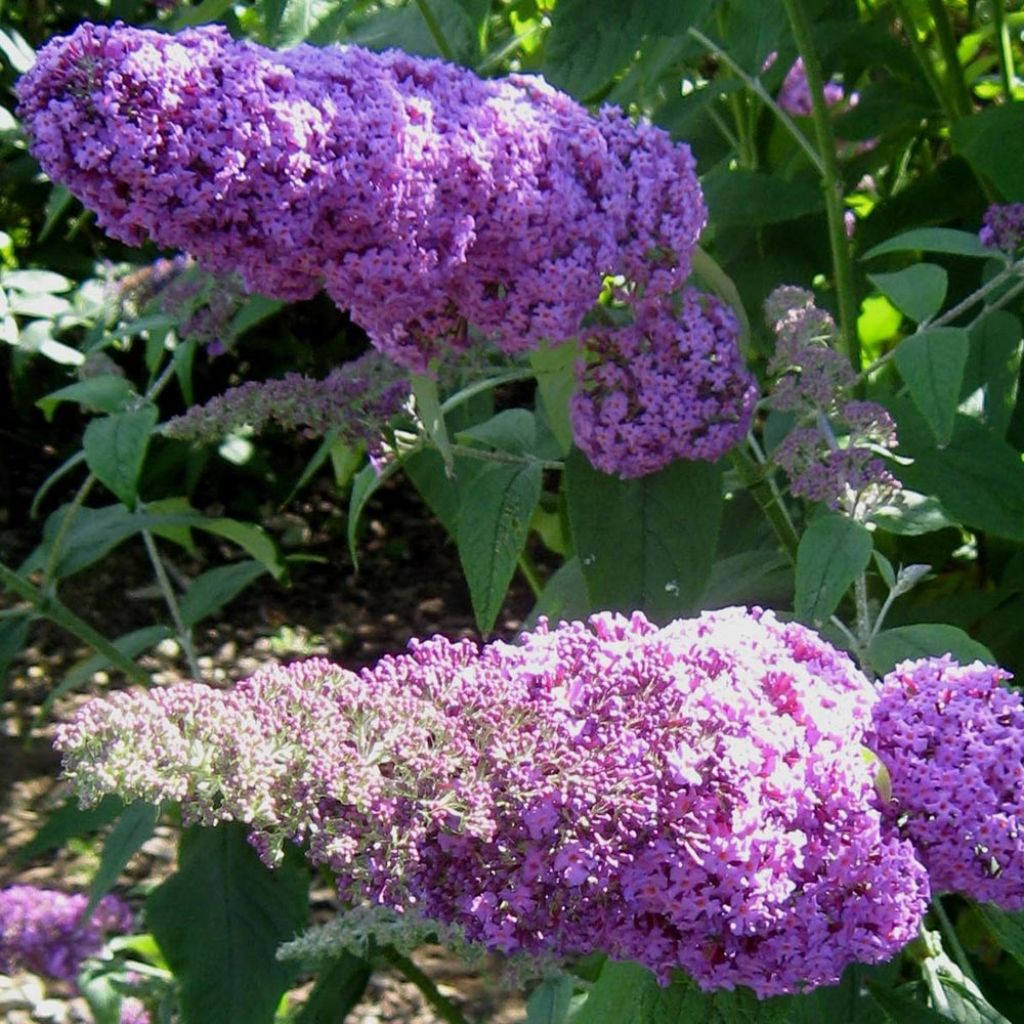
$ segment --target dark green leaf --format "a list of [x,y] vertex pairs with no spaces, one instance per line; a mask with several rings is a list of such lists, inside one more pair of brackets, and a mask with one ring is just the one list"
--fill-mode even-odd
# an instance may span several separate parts
[[584,618],[594,610],[590,607],[587,595],[585,578],[578,558],[574,556],[566,560],[549,579],[524,625],[524,629],[533,629],[541,615],[554,622],[564,620],[579,620]]
[[946,624],[915,624],[881,631],[871,642],[868,653],[872,665],[879,674],[887,673],[897,664],[905,660],[940,656],[948,654],[963,665],[977,660],[996,665],[996,660],[988,648],[974,640],[958,627]]
[[999,435],[1004,435],[1008,429],[1017,399],[1024,333],[1020,319],[1004,310],[994,310],[985,316],[970,332],[970,351],[964,373],[960,411],[981,421]]
[[728,40],[730,56],[753,75],[760,75],[771,53],[777,51],[787,31],[787,21],[783,4],[765,3],[760,0],[735,0],[724,7],[726,20],[725,35]]
[[934,448],[930,433],[922,436],[920,427],[928,428],[916,413],[893,403],[893,407],[899,409],[900,453],[913,456],[913,464],[899,467],[899,474],[906,486],[915,491],[938,498],[948,515],[964,525],[1024,543],[1024,469],[1018,452],[999,437],[974,420],[962,415],[956,417],[952,442],[943,449]]
[[469,588],[478,630],[485,634],[493,628],[527,537],[531,518],[540,499],[542,471],[538,463],[518,465],[497,465],[487,468],[474,479],[463,494],[456,535],[460,559]]
[[287,569],[281,558],[276,542],[259,526],[229,518],[209,518],[197,513],[189,522],[197,528],[232,541],[261,563],[274,578],[280,580],[286,575]]
[[581,452],[574,450],[567,460],[564,479],[567,506],[577,552],[585,576],[590,604],[595,609],[625,611],[641,610],[657,621],[666,621],[697,609],[714,561],[722,512],[721,467],[701,461],[677,461],[654,475],[624,481],[596,471]]
[[104,843],[100,863],[91,883],[89,891],[89,901],[83,916],[88,917],[97,906],[101,898],[113,888],[129,860],[152,835],[159,817],[159,808],[145,803],[134,803],[127,808]]
[[74,508],[69,505],[62,506],[51,513],[44,526],[42,543],[31,553],[19,569],[22,576],[40,570],[48,563],[53,540],[58,535],[65,515],[70,513],[74,517],[64,539],[55,572],[58,578],[66,578],[97,561],[140,528],[139,520],[120,504],[97,508]]
[[462,443],[465,439],[478,441],[486,446],[517,455],[536,454],[537,438],[537,424],[535,416],[531,411],[523,408],[502,410],[490,419],[459,431],[457,438]]
[[87,464],[96,477],[126,505],[132,508],[137,498],[137,485],[151,434],[157,420],[157,410],[152,405],[133,411],[111,415],[89,422],[82,441]]
[[237,563],[216,567],[201,574],[192,581],[180,602],[180,611],[185,624],[190,626],[223,607],[267,570],[262,563],[250,559]]
[[353,478],[349,501],[347,527],[347,541],[354,566],[358,569],[358,556],[356,542],[359,523],[366,504],[379,487],[398,471],[402,463],[396,460],[388,463],[382,471],[371,463],[363,467]]
[[573,992],[573,983],[570,977],[564,974],[542,980],[531,993],[527,1002],[527,1013],[526,1024],[562,1024],[566,1019]]
[[798,548],[795,588],[795,609],[797,617],[805,623],[818,627],[828,620],[846,591],[867,567],[872,551],[871,533],[861,524],[838,514],[826,514],[815,519],[805,531]]
[[992,904],[980,904],[977,909],[985,923],[995,936],[1003,950],[1010,954],[1020,965],[1024,966],[1024,912],[1009,913]]
[[919,323],[933,317],[941,308],[945,300],[948,283],[948,275],[944,268],[931,263],[919,263],[893,273],[868,274],[868,278],[880,292],[890,299],[894,306],[915,322]]
[[454,478],[447,476],[441,455],[432,449],[423,449],[406,458],[401,465],[424,501],[452,538],[456,536],[462,495],[477,476],[487,468],[483,460],[457,456],[454,466],[455,472]]
[[179,870],[148,896],[145,919],[180,986],[182,1024],[272,1024],[278,1001],[292,979],[292,969],[275,959],[278,945],[293,938],[307,920],[308,873],[302,863],[289,858],[274,872],[265,867],[247,841],[244,828],[234,823],[212,829],[192,828],[183,835],[179,851]]
[[560,446],[560,457],[568,454],[572,444],[572,432],[569,410],[569,400],[576,386],[575,366],[579,356],[578,346],[573,340],[553,347],[543,346],[533,349],[530,354],[530,365],[536,377],[540,400],[549,425]]
[[6,690],[6,674],[9,667],[14,660],[24,649],[28,639],[30,625],[34,617],[34,613],[21,614],[0,620],[0,701],[4,698]]
[[62,848],[69,839],[86,836],[99,830],[119,817],[124,811],[125,805],[118,797],[108,794],[94,807],[82,808],[74,797],[51,814],[33,838],[15,852],[13,859],[16,864],[22,864],[46,852]]
[[999,106],[990,106],[955,123],[952,128],[952,138],[957,148],[967,159],[975,170],[995,184],[1006,201],[1024,201],[1024,166],[1014,145],[1008,144],[1009,140],[1019,139],[1024,131],[1024,104],[1010,103]]
[[935,227],[926,227],[903,232],[869,249],[861,258],[866,260],[886,253],[912,251],[925,251],[983,258],[990,258],[993,252],[981,244],[976,234],[954,229]]
[[939,1013],[905,992],[897,990],[890,990],[876,984],[868,982],[868,991],[885,1013],[887,1020],[894,1024],[949,1024],[950,1018]]
[[951,440],[970,343],[967,331],[959,328],[940,327],[927,329],[904,339],[895,350],[895,361],[902,377],[907,384],[913,401],[927,422],[937,442],[944,446]]
[[351,1010],[359,1003],[372,973],[371,967],[367,962],[344,952],[339,958],[320,971],[318,979],[306,1001],[295,1019],[294,1024],[343,1024]]
[[88,410],[94,410],[106,413],[117,413],[135,393],[130,383],[122,377],[114,375],[102,375],[84,380],[57,390],[37,400],[36,404],[42,411],[46,420],[51,421],[56,408],[62,401],[73,401],[79,403]]
[[761,172],[717,168],[704,177],[702,182],[711,222],[719,228],[730,226],[754,227],[787,221],[824,210],[824,201],[820,186],[812,182],[803,183],[784,180]]

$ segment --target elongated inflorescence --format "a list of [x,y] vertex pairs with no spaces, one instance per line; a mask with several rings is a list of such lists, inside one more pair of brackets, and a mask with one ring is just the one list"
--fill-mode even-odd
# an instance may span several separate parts
[[114,791],[129,799],[179,800],[190,820],[246,822],[262,855],[272,863],[286,838],[306,844],[310,858],[333,869],[343,898],[383,905],[458,927],[469,941],[508,952],[562,957],[600,950],[647,964],[663,978],[682,965],[706,988],[748,985],[765,995],[837,980],[847,963],[885,960],[913,936],[927,900],[928,881],[910,843],[885,827],[859,743],[870,724],[874,688],[846,658],[799,624],[783,625],[767,612],[732,609],[658,629],[638,613],[630,618],[607,614],[526,634],[518,645],[431,639],[355,675],[322,660],[266,671],[227,692],[191,685],[95,700],[59,732],[67,772],[87,800]]
[[915,845],[937,891],[960,892],[980,901],[991,901],[1011,910],[1024,909],[1024,704],[1019,693],[1000,685],[1011,677],[1005,670],[977,663],[961,667],[948,656],[903,663],[886,676],[874,714],[874,737],[869,741],[882,759],[892,779],[892,801],[885,806],[886,814]]
[[608,107],[596,117],[537,77],[483,80],[463,68],[394,51],[378,54],[355,47],[320,49],[304,45],[282,53],[231,38],[223,28],[205,26],[173,36],[128,27],[87,25],[47,45],[19,84],[20,112],[33,138],[33,151],[51,178],[64,183],[93,210],[105,231],[131,245],[150,240],[190,252],[212,271],[240,271],[248,288],[286,299],[306,298],[323,288],[364,327],[376,345],[406,367],[421,371],[441,349],[468,345],[465,321],[510,352],[573,336],[601,291],[604,275],[621,275],[627,289],[662,295],[681,286],[706,215],[690,151],[663,132]]

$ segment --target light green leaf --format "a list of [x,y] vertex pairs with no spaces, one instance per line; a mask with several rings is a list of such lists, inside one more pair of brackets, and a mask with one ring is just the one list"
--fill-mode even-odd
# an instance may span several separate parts
[[958,627],[946,624],[917,624],[881,631],[871,642],[868,653],[869,659],[876,672],[883,675],[901,661],[920,658],[937,657],[948,654],[963,665],[978,660],[990,664],[996,664],[996,660],[988,648],[974,640]]
[[567,974],[560,975],[542,980],[532,991],[527,1002],[527,1015],[526,1024],[562,1024],[566,1020],[573,991],[573,981]]
[[238,545],[266,568],[276,580],[281,580],[287,575],[287,566],[282,560],[276,542],[259,526],[229,518],[217,518],[211,519],[197,514],[194,523],[194,527],[222,537]]
[[448,475],[452,475],[454,459],[440,400],[436,378],[415,374],[412,378],[412,389],[417,413],[427,434],[441,455]]
[[798,546],[795,588],[795,611],[798,619],[818,628],[829,619],[844,594],[859,575],[865,571],[871,557],[872,539],[868,530],[861,524],[838,514],[821,515],[812,522],[805,532]]
[[216,567],[201,574],[192,581],[180,602],[180,611],[186,626],[192,626],[204,618],[222,608],[268,569],[263,563],[251,559],[240,562]]
[[110,415],[90,422],[84,432],[83,445],[87,464],[96,477],[127,506],[133,507],[137,498],[137,486],[151,435],[157,420],[157,410],[152,406],[146,406],[138,410]]
[[628,612],[640,609],[656,621],[666,621],[695,610],[708,581],[715,556],[722,513],[721,466],[698,461],[677,461],[655,474],[624,481],[596,471],[581,452],[575,450],[569,455],[563,477],[569,517],[592,608]]
[[93,410],[111,414],[119,412],[135,394],[133,387],[125,378],[114,375],[101,375],[68,385],[37,400],[36,404],[42,411],[47,421],[52,421],[54,412],[58,405],[66,400],[80,403],[86,410]]
[[869,274],[868,278],[877,289],[889,298],[894,305],[909,318],[918,323],[931,318],[941,309],[947,293],[948,275],[944,268],[931,263],[919,263],[896,272]]
[[55,272],[44,270],[7,270],[0,272],[0,286],[26,294],[62,293],[71,289],[74,283],[71,279]]
[[527,538],[530,522],[540,498],[543,473],[538,462],[520,465],[495,465],[482,471],[467,488],[462,498],[456,536],[460,559],[470,592],[478,629],[486,635],[493,628]]
[[244,827],[229,823],[212,829],[194,828],[184,832],[179,849],[179,870],[151,893],[146,902],[145,919],[180,987],[181,1024],[272,1024],[278,1002],[292,979],[292,968],[276,960],[277,947],[300,931],[307,917],[309,874],[299,858],[288,857],[280,868],[272,871],[263,865],[247,841]]
[[871,248],[860,258],[866,260],[881,255],[894,252],[923,251],[982,258],[991,258],[993,254],[991,250],[982,245],[976,233],[947,228],[929,227],[915,229],[901,233]]
[[895,361],[901,375],[908,386],[913,401],[927,422],[937,442],[944,446],[951,440],[970,343],[967,331],[961,328],[939,327],[922,331],[903,340],[895,351]]

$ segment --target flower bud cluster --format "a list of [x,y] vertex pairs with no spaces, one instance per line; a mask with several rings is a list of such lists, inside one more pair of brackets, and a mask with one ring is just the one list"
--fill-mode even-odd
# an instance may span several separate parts
[[322,437],[333,431],[336,437],[349,444],[364,442],[373,450],[379,447],[381,435],[389,420],[396,415],[409,400],[409,379],[399,368],[374,350],[333,370],[321,381],[293,372],[278,380],[244,383],[168,422],[163,429],[166,435],[177,439],[202,442],[216,441],[246,425],[257,434],[272,426],[301,431],[308,437]]
[[[796,116],[810,116],[812,112],[812,100],[803,59],[799,56],[786,75],[778,96],[778,104],[786,112]],[[824,98],[827,106],[832,107],[842,102],[846,98],[843,86],[838,82],[831,80],[824,84]],[[857,93],[852,93],[849,106],[855,106],[859,98]]]
[[312,860],[334,870],[343,900],[380,905],[459,928],[467,941],[510,953],[565,957],[598,950],[645,963],[663,978],[683,966],[706,988],[748,985],[764,995],[835,981],[848,963],[885,960],[913,936],[927,901],[928,881],[909,843],[885,827],[873,801],[873,779],[858,746],[870,723],[874,689],[850,661],[803,626],[779,623],[769,612],[728,609],[658,629],[642,617],[605,614],[524,635],[518,645],[431,639],[355,675],[321,660],[266,671],[227,692],[192,684],[93,701],[58,733],[67,772],[87,800],[115,791],[127,799],[178,800],[190,821],[245,821],[261,854],[272,863],[286,838],[304,843]]
[[1019,693],[1000,685],[1010,677],[1006,671],[979,663],[961,667],[947,656],[901,664],[885,677],[874,713],[874,736],[868,741],[885,764],[891,777],[892,801],[883,808],[888,818],[913,842],[936,890],[962,893],[978,901],[992,901],[1009,910],[1024,910],[1024,704]]
[[993,204],[987,209],[979,235],[980,242],[986,246],[997,250],[1011,257],[1016,256],[1024,243],[1024,203],[1012,203],[1010,204]]
[[70,894],[29,885],[13,885],[0,890],[0,973],[9,973],[21,969],[59,980],[74,982],[83,960],[101,951],[107,934],[130,932],[135,924],[132,912],[122,899],[113,895],[103,897],[87,920],[84,916],[89,896],[82,894]]
[[577,369],[578,387],[570,406],[575,441],[597,469],[626,478],[648,475],[678,458],[716,460],[745,435],[750,423],[757,394],[756,386],[743,361],[738,342],[739,326],[731,310],[716,298],[687,287],[680,296],[678,310],[663,302],[636,305],[632,325],[596,329],[586,336],[587,359]]
[[101,228],[131,245],[150,240],[192,253],[212,272],[239,271],[248,289],[285,299],[307,298],[323,288],[365,328],[376,346],[407,368],[421,372],[441,349],[468,345],[466,321],[508,353],[571,337],[600,293],[604,275],[619,275],[647,295],[667,294],[684,282],[705,210],[690,151],[653,126],[634,123],[611,107],[596,116],[534,77],[482,80],[466,69],[393,51],[378,54],[355,47],[319,49],[304,44],[283,53],[231,38],[223,28],[206,26],[172,36],[128,27],[84,25],[70,36],[50,41],[18,86],[19,110],[33,139],[33,151],[53,180],[63,182],[96,214]]
[[882,460],[897,444],[895,424],[888,411],[875,402],[845,399],[844,394],[854,383],[854,373],[848,361],[832,347],[837,328],[830,314],[818,308],[811,292],[790,285],[777,288],[765,302],[766,317],[776,336],[776,347],[767,370],[777,378],[769,402],[774,409],[794,413],[797,422],[771,455],[789,478],[792,495],[822,502],[859,520],[893,499],[901,485]]

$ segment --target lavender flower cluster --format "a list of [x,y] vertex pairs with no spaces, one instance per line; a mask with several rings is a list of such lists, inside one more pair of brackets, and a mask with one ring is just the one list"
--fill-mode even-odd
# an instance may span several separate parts
[[687,287],[680,297],[678,310],[665,308],[664,302],[637,304],[631,326],[597,329],[586,337],[587,359],[577,367],[578,388],[571,401],[571,416],[575,441],[597,469],[626,478],[648,475],[677,458],[717,460],[748,431],[757,395],[756,386],[743,361],[738,342],[739,326],[731,310],[714,297]]
[[647,294],[665,294],[681,286],[706,215],[690,152],[658,128],[634,123],[611,107],[594,116],[535,77],[482,80],[465,69],[392,51],[380,55],[354,47],[273,52],[208,26],[171,36],[122,26],[84,25],[70,36],[51,41],[19,84],[20,112],[34,140],[33,151],[50,177],[65,184],[94,211],[107,233],[133,245],[148,239],[193,253],[211,271],[239,271],[251,290],[287,299],[307,298],[323,288],[365,328],[378,347],[404,366],[421,372],[440,348],[466,346],[465,320],[508,352],[572,337],[600,293],[604,275],[621,275]]
[[257,434],[273,425],[289,430],[300,430],[308,437],[322,437],[333,431],[336,437],[349,444],[365,442],[372,452],[379,450],[382,426],[398,413],[409,398],[409,380],[397,366],[373,350],[333,370],[321,381],[293,372],[278,380],[244,383],[168,422],[163,429],[167,436],[183,440],[200,441],[218,440],[243,426],[250,426]]
[[58,734],[67,772],[88,801],[112,791],[130,799],[178,800],[192,821],[245,821],[261,854],[272,864],[286,839],[307,843],[310,858],[334,870],[342,897],[407,911],[460,928],[467,940],[508,952],[567,957],[597,950],[646,963],[663,978],[682,965],[706,988],[748,985],[764,996],[834,981],[849,962],[886,960],[912,937],[926,905],[929,883],[910,843],[887,827],[874,803],[873,776],[858,747],[870,724],[874,690],[848,659],[803,626],[779,623],[769,612],[728,609],[658,629],[642,617],[605,614],[524,635],[518,645],[431,639],[355,675],[323,660],[268,670],[226,692],[191,684],[91,702]]
[[997,250],[1011,257],[1015,257],[1024,243],[1024,203],[991,204],[985,213],[979,235],[979,239],[983,245]]
[[1010,677],[1006,671],[977,663],[961,667],[948,657],[904,663],[886,676],[874,712],[874,735],[869,741],[884,762],[892,778],[892,803],[885,807],[886,816],[914,844],[936,890],[964,893],[979,901],[993,901],[1010,910],[1024,909],[1024,704],[1019,693],[1000,685]]
[[[778,95],[779,106],[788,113],[797,116],[810,116],[812,112],[812,99],[802,56],[798,57],[787,73]],[[833,80],[824,83],[824,98],[827,106],[832,107],[842,102],[846,98],[843,85]],[[857,93],[852,93],[849,105],[855,106],[859,98]]]
[[874,509],[891,501],[902,485],[886,467],[882,457],[897,446],[895,422],[879,403],[846,399],[843,394],[854,384],[854,373],[848,361],[831,346],[837,331],[831,315],[816,306],[813,293],[790,285],[777,288],[765,302],[766,317],[776,336],[776,347],[767,370],[777,378],[769,401],[774,409],[794,413],[798,422],[773,451],[773,460],[788,474],[792,495],[827,504],[859,519],[867,518]]
[[135,924],[132,912],[123,900],[113,895],[104,896],[88,919],[83,918],[89,899],[85,894],[70,894],[29,885],[14,885],[0,890],[0,973],[9,973],[22,968],[57,980],[74,981],[84,960],[98,952],[104,944],[106,934],[130,932]]

